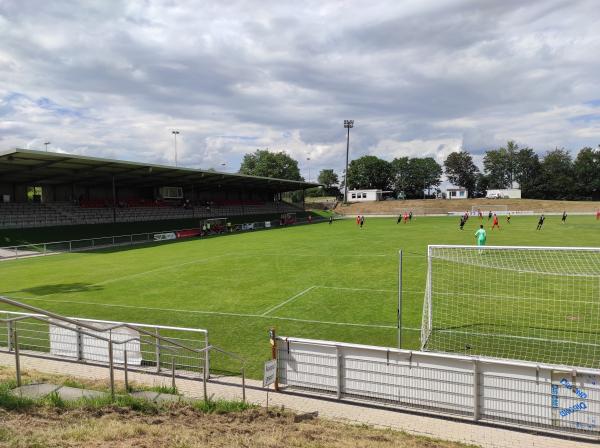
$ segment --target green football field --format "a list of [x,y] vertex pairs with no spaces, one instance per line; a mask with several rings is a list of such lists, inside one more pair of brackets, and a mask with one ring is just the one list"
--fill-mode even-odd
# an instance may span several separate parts
[[[409,224],[396,224],[395,218],[367,218],[363,229],[358,228],[353,220],[348,220],[233,235],[202,240],[198,239],[136,247],[22,259],[0,263],[0,293],[32,305],[72,316],[209,329],[211,343],[247,357],[250,376],[260,378],[263,361],[270,357],[267,329],[275,327],[279,335],[352,342],[393,347],[397,343],[396,317],[398,290],[398,250],[403,249],[403,348],[418,348],[427,264],[426,249],[428,244],[475,244],[474,233],[480,221],[472,217],[462,232],[458,228],[458,218],[436,217],[418,217]],[[501,219],[502,231],[488,231],[488,245],[583,246],[600,246],[600,223],[591,216],[570,216],[566,225],[560,225],[560,216],[548,216],[543,231],[535,231],[537,218],[513,216],[510,226]],[[215,367],[228,368],[226,361],[220,359]]]

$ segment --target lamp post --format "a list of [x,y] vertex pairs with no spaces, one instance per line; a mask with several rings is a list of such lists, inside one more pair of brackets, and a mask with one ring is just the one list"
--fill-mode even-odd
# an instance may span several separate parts
[[178,166],[177,153],[177,135],[181,134],[179,133],[181,132],[177,130],[173,130],[172,133],[174,136],[174,150],[175,160],[175,164],[176,168]]
[[348,204],[347,203],[348,189],[348,174],[349,152],[349,140],[350,130],[354,125],[354,120],[344,120],[344,126],[347,130],[347,140],[346,163],[346,167],[344,181],[345,192],[344,193],[344,203]]
[[51,142],[50,141],[46,141],[44,144],[45,146],[45,151],[48,152],[48,146]]
[[308,182],[312,181],[311,180],[310,166],[309,163],[311,159],[309,158],[311,157],[307,157],[306,160],[307,160],[308,176]]

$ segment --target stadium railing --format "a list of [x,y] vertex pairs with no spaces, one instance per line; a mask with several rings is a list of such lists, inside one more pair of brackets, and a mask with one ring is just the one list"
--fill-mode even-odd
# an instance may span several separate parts
[[20,357],[25,356],[85,364],[95,366],[108,367],[111,393],[114,397],[115,390],[114,370],[124,370],[125,389],[128,390],[128,372],[167,376],[171,378],[172,387],[176,390],[176,378],[201,379],[203,383],[204,399],[208,398],[206,385],[210,377],[210,353],[219,353],[239,361],[242,379],[243,397],[245,401],[245,360],[240,356],[221,349],[209,343],[208,330],[67,317],[4,297],[0,296],[0,303],[30,312],[0,311],[6,318],[0,318],[0,327],[5,326],[4,331],[0,331],[0,352],[14,353],[17,385],[21,386]]
[[277,341],[277,376],[279,386],[321,396],[325,395],[335,399],[365,402],[377,405],[494,424],[512,428],[516,427],[565,436],[600,440],[600,393],[599,370],[574,368],[566,366],[409,350],[278,336]]
[[[186,232],[200,229],[176,229],[130,234],[98,237],[70,240],[0,247],[0,260],[24,258],[33,256],[48,255],[70,252],[97,250],[107,248],[165,241],[172,241],[177,239],[179,233],[186,233],[185,239],[190,236]],[[281,226],[278,220],[272,221],[259,221],[233,225],[232,230],[236,232],[276,228]],[[288,224],[283,227],[310,223],[306,218],[298,218],[295,224]],[[326,218],[313,218],[311,223],[325,222]]]

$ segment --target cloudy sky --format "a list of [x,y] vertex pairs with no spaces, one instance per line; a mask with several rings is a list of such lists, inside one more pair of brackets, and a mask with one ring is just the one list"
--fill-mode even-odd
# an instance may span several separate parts
[[356,120],[351,135],[351,157],[373,154],[390,160],[398,156],[434,155],[441,163],[448,153],[464,147],[479,159],[482,152],[511,138],[542,153],[559,146],[575,151],[586,145],[596,147],[600,141],[600,8],[596,0],[490,1],[481,0],[303,1],[266,0],[246,1],[66,1],[0,0],[0,149],[19,147],[43,150],[45,141],[50,141],[49,150],[167,164],[173,163],[173,128],[181,131],[178,142],[180,165],[237,171],[243,154],[261,148],[286,151],[299,160],[305,177],[329,166],[341,172],[345,156],[344,118]]

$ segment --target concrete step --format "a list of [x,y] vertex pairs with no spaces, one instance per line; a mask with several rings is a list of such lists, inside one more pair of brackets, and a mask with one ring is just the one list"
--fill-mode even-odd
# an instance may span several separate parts
[[[45,383],[31,384],[15,388],[10,392],[16,396],[32,399],[41,399],[53,393],[57,393],[62,400],[68,401],[72,401],[84,398],[104,398],[109,396],[108,393],[94,390],[71,387]],[[173,394],[169,394],[152,391],[140,391],[129,394],[133,397],[158,403],[171,402],[180,402],[181,396]]]

